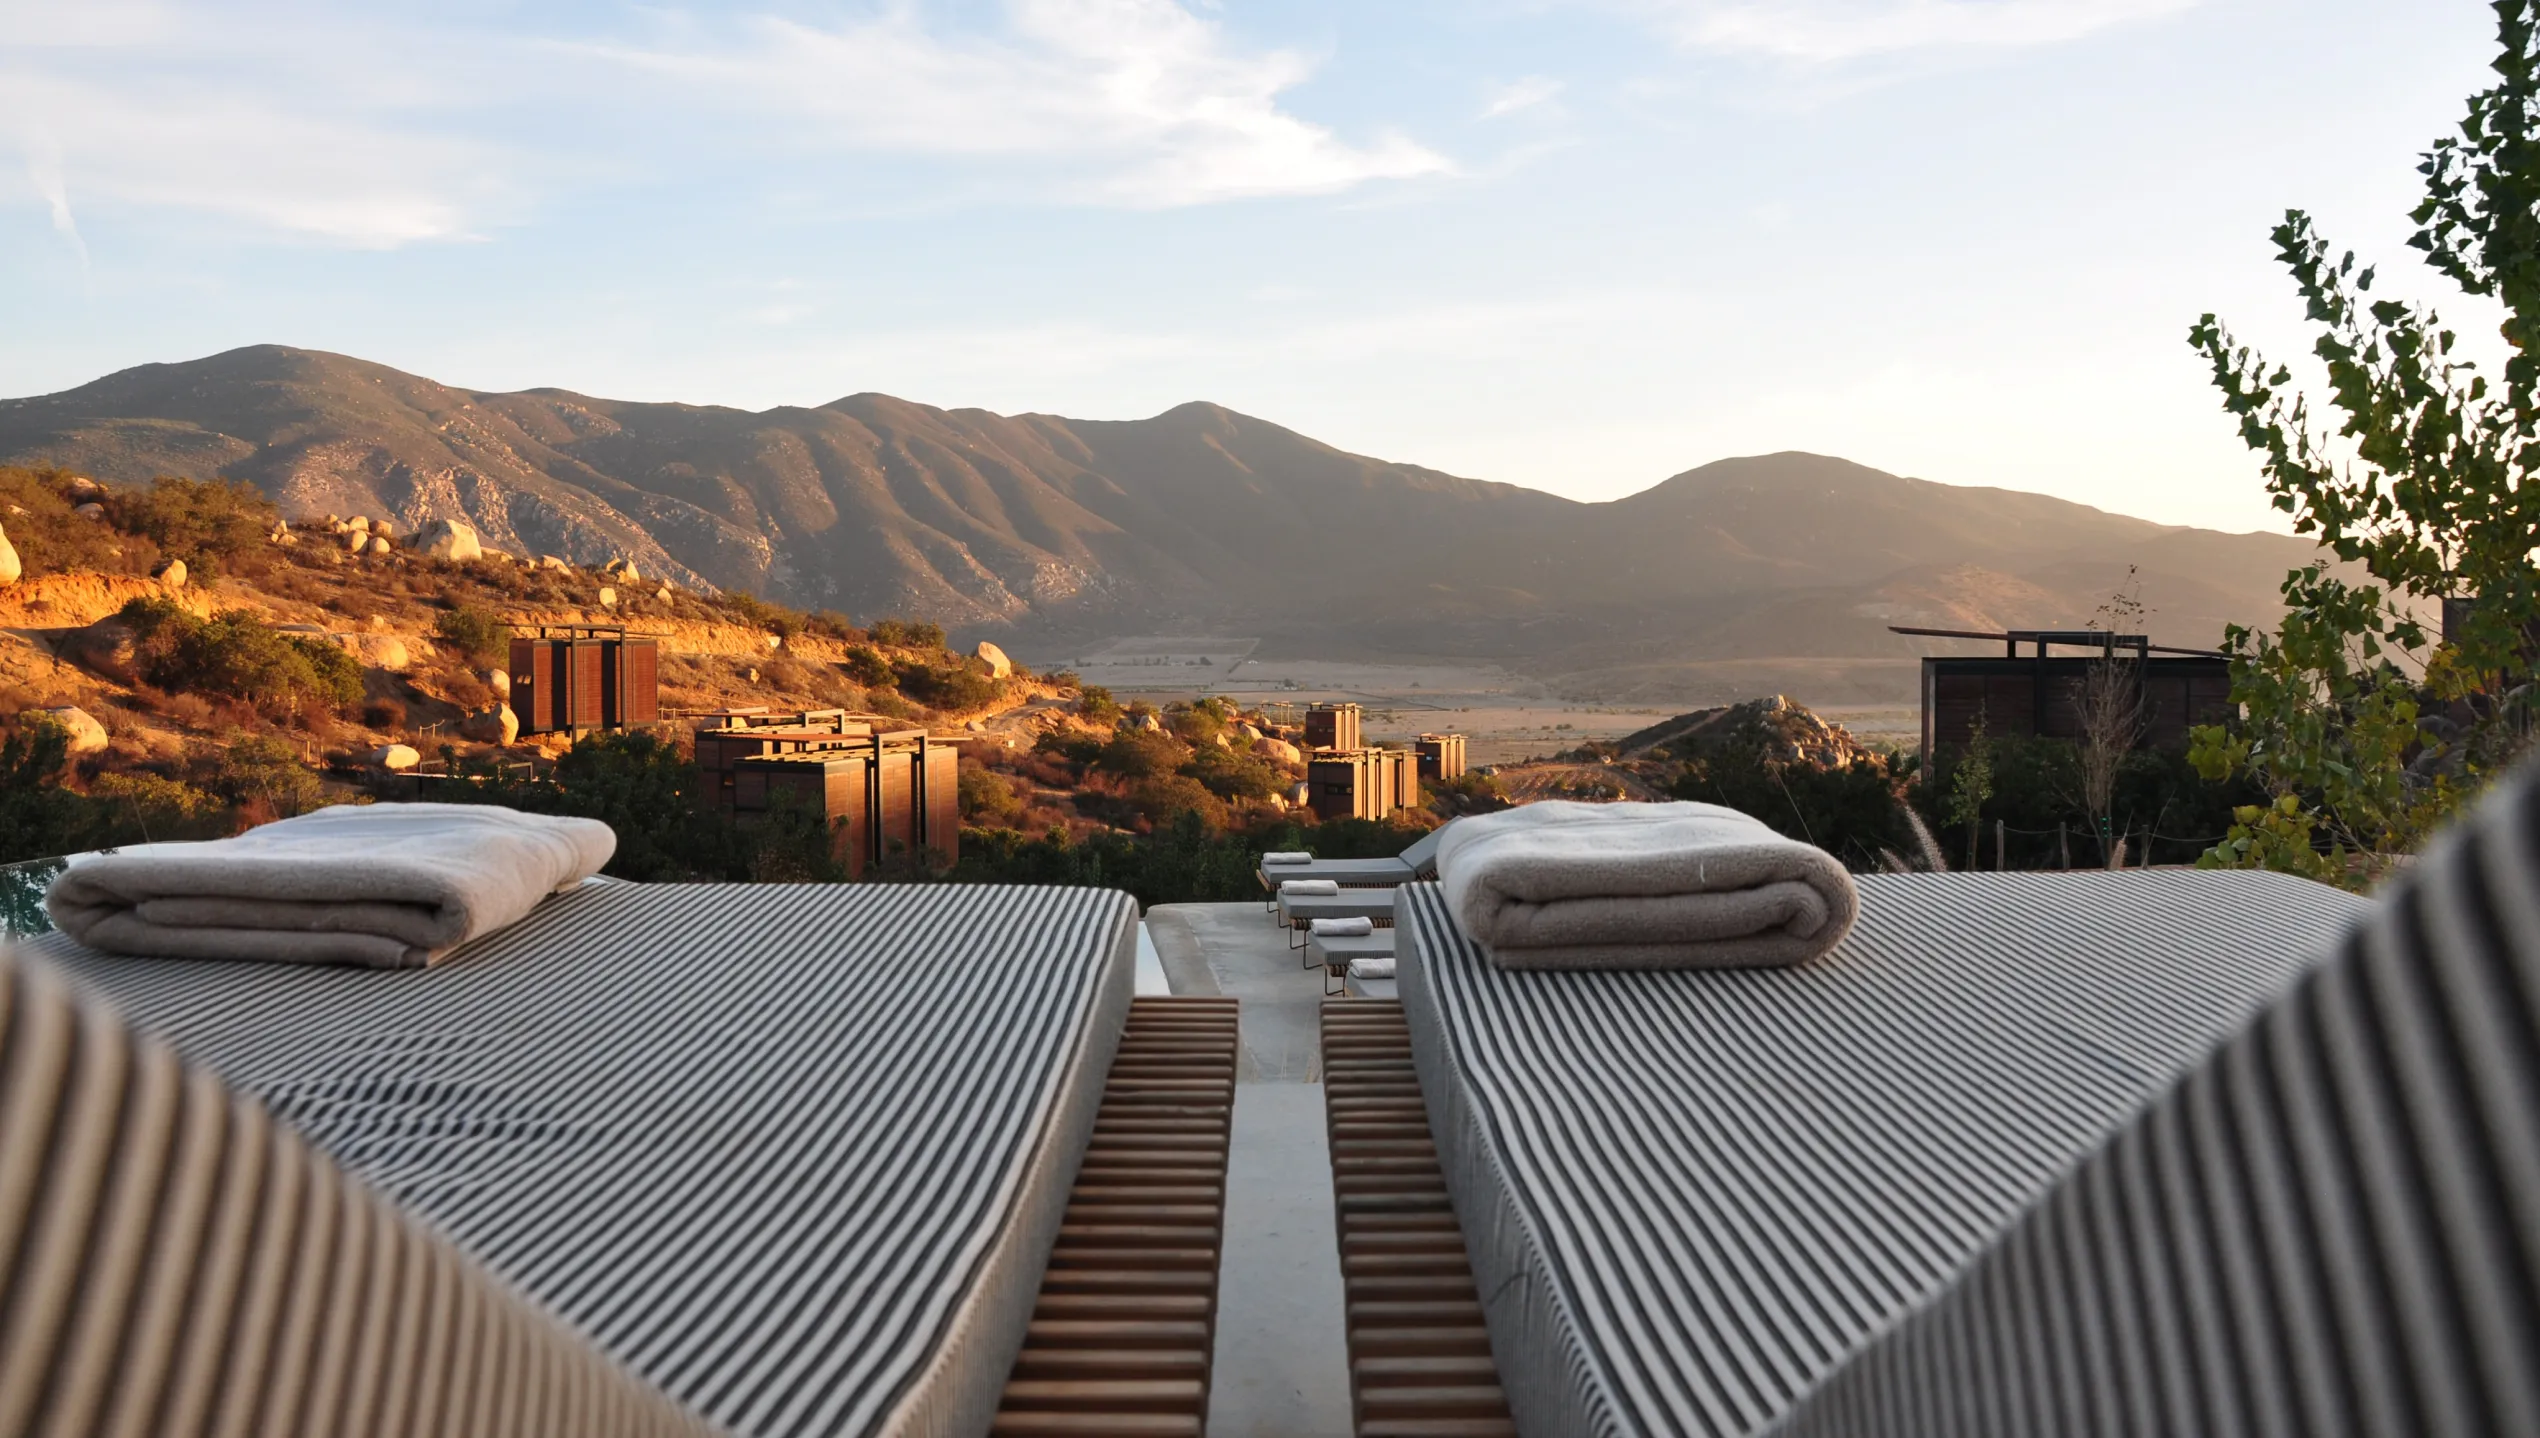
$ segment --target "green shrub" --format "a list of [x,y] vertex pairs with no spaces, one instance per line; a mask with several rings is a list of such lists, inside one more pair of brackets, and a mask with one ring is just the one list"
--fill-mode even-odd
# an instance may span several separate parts
[[364,693],[360,663],[330,642],[277,631],[245,611],[226,611],[204,621],[167,598],[152,597],[132,601],[116,616],[133,628],[144,678],[170,692],[211,694],[238,700],[276,718],[331,711],[359,701]]
[[113,832],[107,843],[156,842],[224,837],[232,827],[229,805],[218,796],[187,783],[143,772],[101,774],[90,784],[89,799],[100,827]]
[[1131,805],[1153,824],[1164,825],[1183,815],[1197,815],[1205,826],[1212,831],[1223,828],[1226,813],[1222,802],[1202,783],[1185,775],[1175,773],[1153,775],[1135,782],[1129,796]]
[[896,676],[890,662],[878,651],[868,646],[859,645],[848,648],[841,666],[850,679],[869,690],[890,688],[896,684]]
[[1177,741],[1162,732],[1147,730],[1123,730],[1101,745],[1091,763],[1103,771],[1129,779],[1139,779],[1178,771],[1193,756]]
[[472,606],[464,606],[439,616],[435,625],[437,637],[477,667],[498,667],[508,662],[511,627],[488,610]]
[[985,708],[996,702],[1002,691],[998,682],[966,664],[935,666],[918,663],[902,663],[892,667],[899,693],[934,709],[965,713]]
[[887,646],[926,651],[943,651],[947,635],[939,624],[907,621],[896,618],[883,618],[870,625],[869,633],[874,641]]
[[183,560],[196,577],[207,579],[248,569],[262,570],[268,549],[266,537],[281,516],[254,486],[244,481],[202,480],[165,476],[155,479],[147,490],[126,489],[112,492],[104,504],[115,528],[149,539],[167,557]]
[[1192,761],[1182,771],[1220,797],[1231,800],[1261,800],[1286,791],[1291,783],[1286,774],[1266,760],[1250,755],[1239,755],[1211,744],[1195,751]]
[[960,771],[958,784],[961,815],[965,822],[996,826],[1009,825],[1020,817],[1023,807],[1011,783],[1002,776],[983,768],[967,767]]
[[1099,724],[1116,722],[1124,713],[1122,707],[1107,688],[1100,686],[1082,686],[1079,691],[1078,713],[1089,722]]
[[268,809],[281,818],[296,815],[324,805],[325,793],[321,779],[289,744],[275,737],[234,735],[223,746],[198,756],[195,775],[203,787],[232,803]]

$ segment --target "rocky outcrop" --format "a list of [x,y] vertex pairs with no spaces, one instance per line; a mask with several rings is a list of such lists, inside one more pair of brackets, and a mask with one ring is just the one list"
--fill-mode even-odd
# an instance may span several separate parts
[[1690,759],[1734,745],[1757,747],[1766,759],[1781,763],[1800,762],[1827,769],[1845,768],[1874,754],[1841,726],[1829,724],[1804,707],[1777,694],[1763,699],[1690,712],[1625,736],[1614,745],[1621,757]]
[[368,760],[373,766],[393,772],[412,769],[421,762],[421,755],[414,747],[400,743],[390,743],[372,752]]
[[153,571],[153,576],[171,589],[182,589],[187,582],[190,571],[182,559],[169,559]]
[[990,677],[1001,680],[1011,677],[1013,667],[1010,658],[1000,647],[992,642],[981,640],[974,650],[975,657],[987,666]]
[[14,585],[22,576],[23,570],[19,556],[7,537],[4,529],[0,529],[0,586]]

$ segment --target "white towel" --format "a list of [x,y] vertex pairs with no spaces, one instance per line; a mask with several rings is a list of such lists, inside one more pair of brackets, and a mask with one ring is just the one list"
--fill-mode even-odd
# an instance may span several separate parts
[[1596,969],[1778,966],[1801,962],[1826,952],[1850,929],[1858,907],[1852,878],[1830,854],[1781,835],[1750,816],[1717,805],[1547,802],[1465,819],[1448,831],[1440,846],[1440,880],[1448,905],[1463,929],[1503,967]]
[[1373,920],[1363,915],[1343,918],[1318,918],[1311,921],[1310,928],[1313,935],[1319,937],[1363,937],[1372,935],[1374,931]]
[[1261,862],[1265,865],[1292,865],[1311,863],[1314,857],[1310,852],[1300,851],[1273,851],[1262,854]]
[[1334,896],[1339,893],[1339,886],[1336,881],[1325,879],[1295,879],[1283,881],[1280,886],[1281,894],[1293,897],[1321,897]]
[[1350,976],[1361,979],[1394,979],[1396,959],[1391,956],[1358,958],[1351,961],[1348,970]]
[[260,827],[228,840],[136,846],[75,863],[53,881],[45,900],[55,926],[85,945],[110,952],[167,958],[255,960],[391,968],[428,967],[468,940],[518,922],[545,898],[594,876],[615,851],[616,839],[609,827],[595,820],[533,815],[493,806],[412,803],[333,807]]

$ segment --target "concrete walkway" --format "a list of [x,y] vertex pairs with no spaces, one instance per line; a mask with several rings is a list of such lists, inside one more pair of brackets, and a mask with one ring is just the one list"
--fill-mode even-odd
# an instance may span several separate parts
[[1213,1438],[1348,1438],[1351,1432],[1343,1304],[1319,1057],[1320,969],[1308,971],[1258,904],[1158,905],[1146,921],[1173,993],[1224,993],[1241,999],[1241,1042],[1233,1123],[1208,1434]]

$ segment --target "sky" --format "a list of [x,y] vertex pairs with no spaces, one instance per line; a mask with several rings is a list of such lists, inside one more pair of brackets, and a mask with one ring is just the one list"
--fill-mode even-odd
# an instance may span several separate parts
[[862,0],[734,5],[0,0],[0,396],[56,392],[123,367],[268,342],[340,351],[476,390],[555,386],[611,397],[770,408],[875,390],[935,405],[1123,420],[1206,398],[1357,452],[1599,500],[1726,456],[1806,449],[1933,480],[2034,490],[2175,524],[2284,529],[2185,335],[2207,310],[2268,351],[2297,359],[2308,340],[2267,232],[2293,206],[2474,334],[2494,319],[2443,288],[2404,248],[2418,157],[2486,81],[2494,21],[2475,0]]

